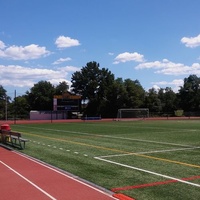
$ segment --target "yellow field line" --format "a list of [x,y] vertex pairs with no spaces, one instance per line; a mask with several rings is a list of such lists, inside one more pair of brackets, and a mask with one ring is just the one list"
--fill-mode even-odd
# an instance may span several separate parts
[[112,151],[120,153],[133,155],[146,158],[162,161],[166,162],[173,163],[185,166],[197,168],[200,168],[200,166],[198,165],[191,164],[177,161],[172,160],[168,159],[161,158],[152,156],[148,156],[148,155],[134,153],[125,151],[112,148],[105,147],[93,145],[88,144],[80,142],[77,142],[69,140],[57,138],[54,138],[46,136],[37,135],[29,133],[23,133],[25,134],[34,136],[48,139],[53,140],[54,140],[76,144],[84,146],[91,147],[104,150]]
[[23,133],[25,134],[34,136],[48,139],[53,140],[59,141],[66,142],[74,144],[78,144],[79,145],[91,147],[99,149],[107,150],[116,152],[121,153],[131,153],[129,152],[124,151],[111,148],[99,146],[87,144],[86,143],[78,142],[73,141],[65,139],[56,138],[45,136],[38,135],[29,133]]
[[137,154],[135,155],[139,156],[152,159],[157,160],[168,162],[182,165],[196,168],[200,168],[200,166],[198,165],[191,164],[177,161],[172,160],[168,159],[158,158],[159,157],[150,156],[142,154],[138,155]]

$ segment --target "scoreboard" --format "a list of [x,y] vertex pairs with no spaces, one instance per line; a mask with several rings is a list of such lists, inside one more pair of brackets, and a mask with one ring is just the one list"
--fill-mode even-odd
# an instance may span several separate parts
[[53,110],[55,111],[59,110],[57,111],[66,111],[79,112],[81,108],[81,96],[79,95],[74,95],[69,92],[65,93],[61,95],[55,95],[53,101]]

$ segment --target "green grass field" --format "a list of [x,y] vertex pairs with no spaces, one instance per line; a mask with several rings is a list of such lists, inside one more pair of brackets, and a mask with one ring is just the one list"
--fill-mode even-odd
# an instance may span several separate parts
[[145,120],[147,121],[111,122],[92,122],[70,123],[35,124],[11,125],[12,130],[22,132],[23,137],[30,140],[22,152],[39,159],[98,185],[110,190],[130,196],[138,200],[187,200],[197,200],[200,196],[200,120],[177,120],[155,121]]

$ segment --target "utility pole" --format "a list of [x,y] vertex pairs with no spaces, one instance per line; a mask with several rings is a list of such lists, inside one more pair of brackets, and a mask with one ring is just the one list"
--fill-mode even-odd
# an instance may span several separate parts
[[7,95],[5,93],[5,119],[7,122]]
[[16,108],[17,110],[16,103],[16,91],[15,89],[14,98],[14,124],[16,124]]

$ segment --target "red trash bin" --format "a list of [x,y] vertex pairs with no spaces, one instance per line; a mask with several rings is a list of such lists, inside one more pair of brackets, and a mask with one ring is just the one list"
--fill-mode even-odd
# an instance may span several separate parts
[[1,130],[3,130],[10,131],[11,129],[9,124],[2,124],[1,126]]
[[0,130],[1,136],[1,142],[4,143],[6,142],[6,134],[5,136],[4,131],[10,131],[11,129],[9,125],[10,124],[2,124],[1,127],[1,132]]

